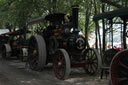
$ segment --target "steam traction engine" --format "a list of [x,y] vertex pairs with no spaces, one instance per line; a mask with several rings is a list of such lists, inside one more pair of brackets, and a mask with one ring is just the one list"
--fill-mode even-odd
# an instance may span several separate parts
[[[28,52],[29,58],[28,56],[28,61],[29,65],[32,70],[39,70],[43,69],[46,64],[52,62],[53,64],[54,71],[57,78],[62,79],[66,79],[70,73],[70,68],[77,67],[83,67],[86,72],[87,73],[92,75],[97,73],[100,67],[101,63],[101,59],[99,53],[95,50],[97,49],[90,48],[86,49],[85,46],[86,46],[85,41],[85,36],[84,38],[83,34],[80,34],[80,30],[78,28],[78,7],[73,7],[72,12],[72,16],[69,16],[65,14],[61,13],[50,14],[43,18],[45,20],[49,21],[50,23],[49,25],[42,33],[32,36],[29,41]],[[29,23],[36,22],[36,20],[34,21],[33,21]],[[37,20],[37,21],[41,21],[39,20]]]
[[24,40],[22,36],[23,36],[24,32],[24,31],[22,28],[21,30],[13,31],[15,32],[10,32],[2,34],[0,35],[3,36],[8,36],[8,40],[4,43],[2,43],[2,48],[1,46],[2,52],[2,57],[6,59],[9,59],[13,57],[17,57],[17,58],[22,60],[23,61],[26,56],[27,58],[27,53],[28,55],[27,51],[27,47],[28,46],[24,45]]

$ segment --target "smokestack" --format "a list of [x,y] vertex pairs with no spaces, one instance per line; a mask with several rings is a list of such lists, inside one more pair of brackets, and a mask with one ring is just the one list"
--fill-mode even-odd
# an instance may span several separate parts
[[78,16],[79,6],[77,5],[73,5],[72,8],[72,14],[73,24],[74,30],[77,29],[78,29]]

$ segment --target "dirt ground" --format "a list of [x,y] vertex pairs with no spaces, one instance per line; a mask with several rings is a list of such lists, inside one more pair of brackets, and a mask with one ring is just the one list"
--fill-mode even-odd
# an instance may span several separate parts
[[18,60],[4,60],[0,58],[0,85],[108,85],[108,80],[109,78],[106,79],[105,77],[101,80],[99,76],[100,75],[94,76],[90,76],[84,73],[83,69],[72,69],[71,73],[68,79],[66,80],[58,80],[54,75],[53,68],[52,70],[52,65],[50,65],[46,66],[44,70],[40,72],[33,71],[27,68],[25,68],[25,63]]

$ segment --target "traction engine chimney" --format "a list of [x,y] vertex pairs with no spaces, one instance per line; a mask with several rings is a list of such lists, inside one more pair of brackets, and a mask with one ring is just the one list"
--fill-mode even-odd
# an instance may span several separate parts
[[78,29],[78,16],[79,6],[77,5],[73,5],[72,8],[72,14],[73,26],[74,31]]

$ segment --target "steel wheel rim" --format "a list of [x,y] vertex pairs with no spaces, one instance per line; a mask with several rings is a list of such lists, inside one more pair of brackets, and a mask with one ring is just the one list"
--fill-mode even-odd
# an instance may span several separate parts
[[111,76],[112,84],[115,85],[127,85],[128,83],[128,50],[126,50],[119,52],[116,56],[115,55],[111,64]]
[[99,66],[101,65],[101,61],[97,58],[100,57],[98,53],[95,49],[90,49],[92,48],[88,49],[84,52],[85,59],[85,63],[86,61],[87,63],[84,68],[87,73],[88,74],[93,75],[97,73],[100,67]]

